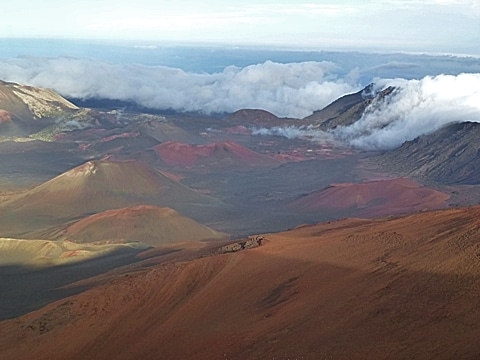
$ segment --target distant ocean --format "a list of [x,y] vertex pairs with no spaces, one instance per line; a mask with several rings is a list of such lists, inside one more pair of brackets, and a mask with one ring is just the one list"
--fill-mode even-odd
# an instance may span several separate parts
[[480,59],[465,56],[397,53],[388,52],[382,53],[372,53],[353,51],[306,50],[222,45],[181,45],[149,42],[76,40],[20,39],[0,39],[0,59],[20,57],[52,58],[65,57],[89,59],[95,59],[115,64],[139,64],[147,66],[164,66],[181,69],[187,72],[200,73],[211,73],[221,72],[228,66],[244,67],[270,61],[281,63],[319,62],[326,61],[337,64],[337,75],[344,76],[357,67],[362,73],[362,83],[367,83],[376,77],[400,77],[408,79],[423,77],[427,75],[448,74],[455,75],[464,72],[480,72]]
[[368,148],[386,148],[396,146],[404,141],[432,131],[452,121],[480,121],[480,59],[475,57],[442,54],[373,53],[353,51],[330,51],[319,49],[293,49],[216,45],[175,44],[144,42],[26,39],[0,39],[0,80],[51,88],[66,97],[80,99],[105,99],[133,102],[143,107],[160,110],[189,111],[220,114],[244,108],[261,108],[282,117],[303,118],[322,108],[343,95],[361,90],[370,83],[376,83],[375,90],[394,85],[398,89],[388,105],[380,106],[354,126],[340,130],[339,136],[357,146]]

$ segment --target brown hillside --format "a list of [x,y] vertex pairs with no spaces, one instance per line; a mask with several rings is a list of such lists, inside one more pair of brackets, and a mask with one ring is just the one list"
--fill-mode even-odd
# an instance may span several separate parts
[[[64,114],[71,113],[79,109],[77,107],[62,97],[51,90],[38,88],[7,82],[0,81],[0,107],[1,117],[4,121],[0,121],[0,136],[5,135],[23,135],[31,133],[55,122],[51,118]],[[8,119],[7,123],[4,119]]]
[[136,205],[147,204],[171,207],[189,216],[195,215],[200,216],[212,209],[223,206],[221,202],[211,197],[199,193],[163,175],[159,172],[145,164],[134,161],[119,161],[104,160],[100,161],[90,161],[56,177],[22,194],[16,195],[0,204],[0,235],[11,237],[29,237],[27,232],[58,224],[106,210]]
[[338,212],[347,211],[350,215],[372,217],[415,212],[421,210],[429,210],[438,209],[446,207],[449,195],[436,190],[424,187],[408,179],[400,178],[401,179],[383,180],[354,184],[355,183],[334,184],[322,190],[314,192],[296,200],[289,205],[290,207],[304,211],[313,211],[318,210]]
[[175,262],[158,260],[159,265],[114,277],[81,294],[57,302],[20,318],[0,323],[0,357],[5,360],[28,358],[34,353],[36,359],[194,359],[472,359],[480,357],[480,345],[477,340],[480,329],[480,268],[479,251],[480,207],[417,214],[390,220],[348,220],[303,227],[284,233],[266,235],[260,247],[240,252],[197,257],[188,261],[180,257]]
[[135,207],[109,210],[85,218],[68,227],[62,237],[77,243],[99,242],[103,243],[124,242],[141,242],[153,246],[185,241],[217,240],[226,239],[226,235],[204,226],[172,209],[144,205]]

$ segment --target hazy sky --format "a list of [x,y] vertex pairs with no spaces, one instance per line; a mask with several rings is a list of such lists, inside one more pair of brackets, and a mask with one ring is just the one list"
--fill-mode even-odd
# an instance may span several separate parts
[[205,0],[201,1],[169,0],[2,0],[1,10],[0,37],[43,37],[66,38],[123,39],[154,41],[201,41],[246,44],[265,44],[310,47],[335,48],[358,48],[430,52],[480,54],[480,0],[316,0],[307,1],[297,0]]

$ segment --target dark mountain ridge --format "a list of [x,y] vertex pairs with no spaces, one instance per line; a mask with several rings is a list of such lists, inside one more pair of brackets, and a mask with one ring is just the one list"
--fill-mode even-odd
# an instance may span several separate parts
[[378,92],[373,92],[373,84],[371,84],[362,90],[352,94],[345,95],[336,100],[321,110],[315,112],[311,115],[303,119],[305,121],[311,124],[316,125],[322,130],[334,129],[338,126],[348,126],[360,119],[369,106],[376,102],[381,101],[386,97],[393,93],[395,89],[394,87],[388,87]]
[[431,181],[443,184],[466,184],[471,185],[480,184],[480,124],[475,122],[450,123],[431,134],[421,136],[411,141],[407,141],[401,146],[384,154],[379,158],[379,162],[386,167],[400,173],[425,181]]

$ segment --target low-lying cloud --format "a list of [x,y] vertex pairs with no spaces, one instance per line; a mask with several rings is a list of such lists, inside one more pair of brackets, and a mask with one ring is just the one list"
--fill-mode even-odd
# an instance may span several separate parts
[[[128,101],[144,107],[161,110],[194,111],[209,113],[230,113],[243,108],[255,108],[267,110],[280,117],[303,118],[322,108],[343,95],[360,90],[365,84],[365,71],[385,75],[417,69],[414,62],[390,62],[375,68],[346,68],[331,61],[313,61],[282,64],[270,61],[243,67],[230,66],[217,73],[188,72],[174,67],[113,63],[97,60],[62,57],[53,59],[39,58],[14,58],[0,60],[0,79],[36,86],[50,88],[69,98],[89,99],[93,98]],[[427,76],[420,79],[378,78],[374,80],[376,91],[393,85],[395,91],[381,101],[374,102],[357,122],[350,126],[337,128],[327,133],[307,126],[264,129],[255,129],[253,134],[308,138],[314,141],[339,141],[363,149],[391,149],[399,146],[404,142],[432,132],[449,123],[467,121],[480,122],[480,72],[454,75]]]
[[271,128],[252,128],[252,135],[269,136],[277,136],[284,137],[288,139],[303,138],[301,139],[310,140],[316,143],[329,143],[338,142],[332,134],[328,132],[320,131],[312,126],[286,126],[282,127],[276,126]]
[[381,90],[391,86],[395,88],[391,95],[373,102],[367,109],[361,118],[350,126],[340,126],[333,130],[326,132],[310,127],[290,127],[265,129],[256,129],[252,134],[281,136],[289,138],[309,138],[315,141],[340,141],[357,148],[369,150],[384,150],[396,148],[406,141],[414,139],[422,135],[429,134],[450,123],[467,121],[480,122],[480,74],[461,74],[456,76],[448,75],[428,76],[420,80],[390,79],[377,79],[373,92]]
[[356,147],[367,149],[389,149],[397,147],[407,140],[412,140],[422,135],[431,133],[449,123],[469,121],[480,122],[480,74],[461,74],[457,76],[443,75],[432,77],[426,77],[420,80],[411,80],[397,79],[376,81],[376,88],[384,88],[388,86],[393,86],[397,89],[388,97],[379,102],[372,103],[360,120],[348,127],[339,127],[332,132],[334,136],[343,140]]
[[307,62],[282,64],[269,61],[241,68],[230,66],[217,73],[189,73],[177,68],[128,64],[113,64],[94,60],[70,58],[42,59],[34,58],[17,58],[0,61],[0,78],[4,80],[53,89],[65,97],[83,99],[95,98],[128,101],[153,109],[170,109],[178,111],[198,111],[208,113],[217,113],[232,112],[244,108],[257,108],[269,111],[280,117],[302,118],[323,107],[346,93],[358,90],[360,86],[351,81],[336,77],[336,65],[331,62]]

